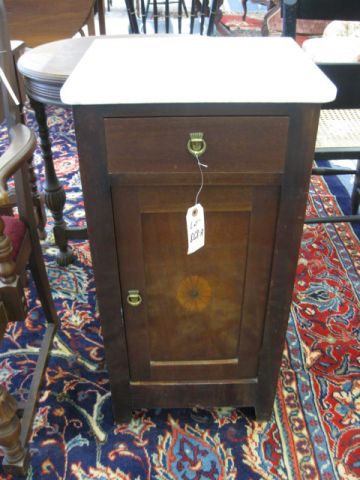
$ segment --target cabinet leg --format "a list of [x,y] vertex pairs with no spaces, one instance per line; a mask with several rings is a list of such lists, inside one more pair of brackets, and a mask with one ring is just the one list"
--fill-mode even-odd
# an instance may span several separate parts
[[118,424],[129,423],[132,419],[132,410],[130,409],[128,410],[119,412],[117,411],[115,412],[114,410],[114,419],[116,424]]
[[262,422],[266,422],[270,420],[272,415],[273,409],[273,402],[260,401],[259,400],[255,406],[255,413],[256,421]]
[[[129,379],[125,376],[119,380],[114,384],[111,385],[112,409],[115,423],[119,424],[124,423],[129,423],[132,418],[131,397]],[[112,363],[111,360],[113,360],[112,355],[109,355],[108,362]],[[114,371],[109,366],[108,364],[109,371]]]
[[36,119],[39,127],[39,134],[41,147],[44,161],[45,173],[44,192],[45,190],[45,202],[52,214],[54,219],[54,232],[55,242],[59,249],[57,259],[58,265],[65,266],[73,262],[74,256],[68,244],[66,232],[66,224],[63,217],[63,212],[66,199],[65,192],[57,177],[54,166],[45,109],[45,105],[33,99],[30,99],[31,106],[34,110]]
[[4,452],[3,467],[6,472],[13,475],[26,475],[30,460],[29,452],[22,445],[20,440],[21,426],[20,421],[16,413],[17,409],[17,405],[15,400],[6,390],[3,386],[0,386],[0,445]]

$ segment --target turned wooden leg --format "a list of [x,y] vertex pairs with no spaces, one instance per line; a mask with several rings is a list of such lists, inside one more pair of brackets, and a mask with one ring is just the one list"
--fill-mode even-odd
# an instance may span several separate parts
[[17,405],[15,400],[6,390],[3,386],[0,386],[0,445],[4,452],[3,467],[6,472],[13,475],[26,475],[30,460],[29,452],[25,449],[23,447],[20,440],[21,426],[20,421],[16,413],[17,409]]
[[54,166],[45,109],[45,105],[33,99],[29,100],[34,111],[39,128],[39,134],[45,169],[45,180],[44,184],[45,198],[46,205],[52,213],[54,220],[54,232],[55,242],[59,249],[57,259],[58,265],[65,266],[72,262],[74,258],[73,254],[68,244],[66,232],[66,224],[63,217],[63,212],[66,199],[65,192],[57,177]]
[[37,179],[34,168],[33,163],[33,157],[28,161],[29,171],[29,178],[32,198],[35,210],[36,217],[37,221],[37,227],[39,236],[43,241],[46,237],[46,233],[45,228],[47,220],[44,205],[43,199],[42,199],[38,190],[37,183]]

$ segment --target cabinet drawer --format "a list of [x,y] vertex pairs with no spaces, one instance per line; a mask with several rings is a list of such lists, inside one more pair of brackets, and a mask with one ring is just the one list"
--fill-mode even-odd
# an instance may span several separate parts
[[110,174],[125,173],[191,173],[198,172],[196,162],[186,148],[190,132],[203,132],[208,147],[202,158],[203,162],[208,165],[207,174],[220,172],[269,173],[278,173],[283,171],[286,154],[289,119],[284,116],[247,116],[245,117],[178,117],[108,118],[104,120],[107,154],[107,166]]

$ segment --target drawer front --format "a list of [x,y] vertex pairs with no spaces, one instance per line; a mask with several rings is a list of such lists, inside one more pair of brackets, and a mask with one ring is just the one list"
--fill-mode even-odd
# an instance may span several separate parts
[[222,172],[267,173],[281,173],[284,167],[287,145],[289,118],[284,116],[249,116],[245,117],[174,117],[130,118],[108,118],[104,119],[108,168],[109,174],[128,173],[197,173],[197,164],[186,148],[190,132],[203,132],[207,148],[202,161],[208,165],[207,174]]

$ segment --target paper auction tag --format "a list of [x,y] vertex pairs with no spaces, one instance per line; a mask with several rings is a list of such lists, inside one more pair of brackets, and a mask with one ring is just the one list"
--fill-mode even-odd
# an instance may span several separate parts
[[205,231],[204,210],[202,206],[198,203],[188,209],[186,216],[187,231],[188,239],[188,254],[192,254],[204,246],[205,242]]

